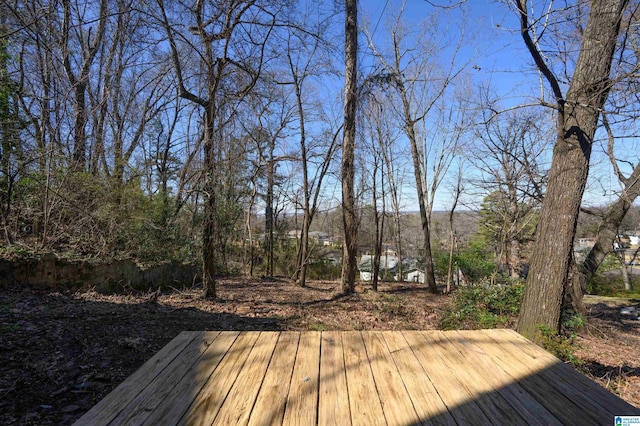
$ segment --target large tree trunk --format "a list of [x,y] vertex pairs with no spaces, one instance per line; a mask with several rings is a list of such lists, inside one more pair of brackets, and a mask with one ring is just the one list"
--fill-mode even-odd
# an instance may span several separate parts
[[535,245],[517,329],[523,335],[538,341],[540,337],[539,327],[544,327],[554,332],[560,331],[560,316],[565,284],[570,270],[575,232],[581,202],[587,179],[592,145],[600,111],[607,97],[610,87],[609,75],[622,13],[628,1],[624,0],[594,1],[582,40],[582,44],[570,87],[564,100],[557,83],[528,35],[527,9],[524,0],[520,0],[523,36],[528,47],[541,70],[551,82],[558,102],[558,135],[554,149],[547,190],[542,206]]
[[345,0],[346,9],[345,26],[345,85],[344,122],[342,164],[342,209],[344,232],[342,274],[342,292],[349,295],[355,291],[355,284],[357,264],[357,220],[355,208],[354,181],[354,157],[357,96],[356,92],[357,84],[357,0]]
[[204,220],[202,258],[203,260],[203,274],[202,278],[204,298],[217,299],[215,278],[218,274],[219,262],[219,248],[216,241],[218,233],[217,227],[218,221],[216,213],[216,196],[217,190],[215,173],[217,173],[216,166],[216,156],[214,143],[215,129],[215,107],[211,103],[206,109],[205,113],[204,160],[204,168],[205,176],[203,192],[204,194]]

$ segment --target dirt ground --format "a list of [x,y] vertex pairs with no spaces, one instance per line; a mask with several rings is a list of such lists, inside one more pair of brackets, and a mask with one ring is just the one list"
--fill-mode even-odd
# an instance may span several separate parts
[[[0,425],[22,424],[47,425],[70,424],[96,403],[180,332],[186,330],[332,330],[436,329],[449,297],[431,295],[424,287],[411,284],[382,284],[378,294],[360,286],[356,294],[346,297],[340,296],[338,283],[314,282],[303,290],[286,280],[258,280],[236,279],[221,281],[218,288],[219,302],[202,301],[197,290],[177,290],[168,294],[101,295],[94,292],[68,294],[17,289],[0,291]],[[640,407],[640,323],[620,318],[616,304],[599,303],[592,306],[590,332],[578,338],[579,356],[585,360],[584,372],[634,405]]]

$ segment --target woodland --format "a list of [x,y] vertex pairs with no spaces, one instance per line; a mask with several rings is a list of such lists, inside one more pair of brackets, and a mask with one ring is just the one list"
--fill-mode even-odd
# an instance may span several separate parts
[[[0,380],[0,423],[53,423],[73,421],[183,327],[231,329],[359,329],[511,327],[577,366],[576,337],[587,349],[585,372],[620,394],[638,384],[637,319],[622,317],[619,308],[638,305],[637,269],[617,250],[640,231],[639,195],[640,3],[636,0],[565,1],[501,0],[480,5],[471,1],[385,1],[377,8],[363,2],[266,0],[58,0],[4,0],[0,5],[0,321],[0,361],[11,366]],[[14,267],[47,257],[90,266],[128,260],[147,267],[172,262],[193,265],[199,270],[192,280],[160,288],[119,282],[105,295],[88,288],[44,288],[17,278]],[[384,273],[383,256],[391,251],[396,257],[417,259],[425,284],[396,283]],[[622,358],[608,358],[594,334],[623,342]],[[372,255],[372,282],[358,282],[358,258]],[[123,320],[101,337],[89,337],[114,310]],[[26,399],[35,378],[46,383],[45,390]],[[127,328],[149,322],[156,325],[130,336]],[[591,242],[580,257],[574,253],[582,238]],[[487,57],[507,57],[508,62],[492,67]],[[118,360],[117,351],[134,353],[131,360]],[[60,352],[40,352],[55,341]],[[626,398],[638,406],[637,393]]]

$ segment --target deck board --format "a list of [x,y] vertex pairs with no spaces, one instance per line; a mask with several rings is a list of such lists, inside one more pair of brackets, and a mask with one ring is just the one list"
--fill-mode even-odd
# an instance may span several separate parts
[[273,355],[256,401],[251,413],[255,413],[250,418],[249,425],[277,425],[282,424],[284,415],[287,397],[289,391],[294,365],[296,358],[300,333],[294,332],[283,332],[280,335]]
[[[445,334],[446,338],[464,357],[466,361],[471,363],[483,372],[483,376],[487,383],[494,391],[499,392],[508,403],[522,416],[527,419],[527,423],[543,426],[561,425],[558,419],[554,416],[539,402],[528,393],[519,383],[514,383],[511,376],[492,360],[488,353],[483,350],[480,342],[475,342],[472,336],[466,337],[465,332],[452,331]],[[485,350],[490,351],[494,348],[490,347]]]
[[351,421],[353,425],[382,425],[386,424],[379,396],[377,390],[366,349],[361,333],[354,331],[347,331],[342,333],[349,402],[351,414]]
[[611,424],[614,415],[640,416],[640,409],[631,406],[512,330],[485,330],[481,331],[422,331],[230,332],[183,332],[76,422],[77,425],[207,424],[226,425],[320,425],[339,424],[344,425],[489,424]]
[[307,333],[303,333],[300,337],[296,360],[291,380],[290,390],[283,420],[283,425],[306,425],[315,424],[317,420],[317,404],[319,388],[320,349],[321,335],[319,332],[311,332]]
[[362,332],[363,338],[379,396],[382,403],[382,407],[387,424],[392,425],[403,425],[419,423],[420,419],[417,414],[404,383],[401,378],[384,339],[381,333],[373,332]]
[[445,361],[434,349],[419,331],[407,331],[403,333],[408,342],[422,366],[423,369],[437,389],[440,396],[457,423],[460,424],[491,424],[490,420],[486,417],[476,401],[474,401],[473,394],[468,388],[465,383],[460,381]]
[[462,352],[449,341],[444,332],[431,332],[422,334],[428,343],[441,358],[459,382],[463,383],[487,418],[501,418],[508,424],[522,424],[527,423],[500,393],[501,387],[495,387],[491,384],[489,374],[478,368],[467,368],[468,363],[474,363],[471,355],[466,350]]
[[156,408],[147,418],[145,422],[149,424],[176,424],[185,414],[193,398],[193,394],[198,392],[202,389],[209,379],[211,375],[219,365],[225,355],[239,334],[239,332],[223,333],[217,336],[215,332],[207,332],[204,337],[212,342],[202,356],[200,361],[191,371],[192,374],[186,374],[181,381],[176,384],[164,400],[160,407]]
[[247,424],[256,398],[264,380],[268,365],[272,357],[278,338],[278,334],[274,333],[266,333],[262,332],[258,338],[252,350],[247,359],[246,364],[243,368],[215,418],[215,424],[226,425]]
[[194,392],[193,400],[186,414],[180,419],[179,424],[198,425],[210,425],[215,418],[227,395],[237,378],[250,352],[258,337],[259,332],[247,332],[241,334],[234,342],[221,362],[203,388],[198,393]]
[[349,405],[348,392],[341,332],[337,331],[328,331],[322,333],[321,347],[321,355],[318,412],[318,424],[321,426],[332,426],[338,424],[349,424],[351,417]]
[[456,425],[456,422],[448,411],[446,405],[420,363],[407,341],[401,333],[397,332],[384,332],[383,334],[393,358],[395,364],[408,392],[420,419],[431,419],[433,423],[440,425]]

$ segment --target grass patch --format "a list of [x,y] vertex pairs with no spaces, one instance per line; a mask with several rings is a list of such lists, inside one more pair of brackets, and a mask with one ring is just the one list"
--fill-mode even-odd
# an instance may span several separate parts
[[507,286],[497,285],[490,285],[467,287],[460,287],[453,292],[451,300],[442,317],[441,326],[442,330],[463,329],[476,329],[506,327],[514,323],[519,311],[524,292],[524,285],[519,283]]
[[308,325],[308,330],[311,331],[323,331],[327,330],[327,326],[322,322],[313,322]]

